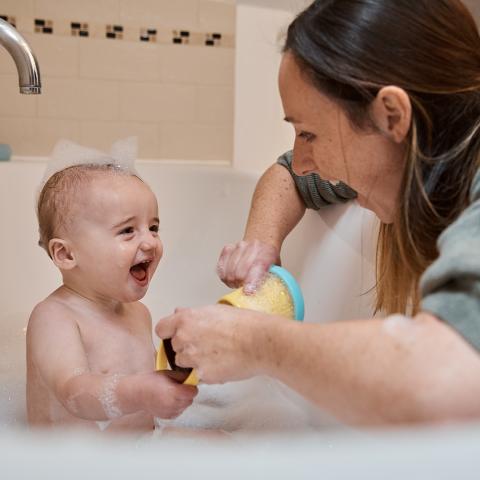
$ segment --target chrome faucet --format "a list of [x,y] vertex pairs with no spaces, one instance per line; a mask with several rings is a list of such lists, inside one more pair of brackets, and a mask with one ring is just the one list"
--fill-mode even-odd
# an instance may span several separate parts
[[41,89],[40,72],[37,60],[30,47],[25,40],[12,25],[0,18],[0,44],[3,45],[10,54],[15,62],[19,77],[20,94],[41,94]]

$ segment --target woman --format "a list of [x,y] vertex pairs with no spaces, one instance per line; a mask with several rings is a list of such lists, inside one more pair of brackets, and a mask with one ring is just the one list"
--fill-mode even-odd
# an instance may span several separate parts
[[[297,176],[317,174],[332,184],[331,200],[357,197],[359,204],[375,212],[381,221],[377,258],[377,310],[385,314],[385,319],[364,319],[324,324],[300,324],[264,314],[221,306],[179,310],[156,325],[160,338],[172,337],[178,365],[196,368],[204,383],[217,383],[263,374],[273,376],[342,420],[351,423],[401,423],[466,419],[480,416],[480,188],[480,38],[474,21],[460,0],[317,0],[296,18],[289,28],[278,81],[286,119],[296,130],[291,167]],[[230,286],[244,281],[251,291],[270,263],[277,261],[282,241],[306,209],[283,165],[274,165],[258,185],[244,242],[225,248],[220,260],[221,276]],[[325,189],[319,182],[299,194]],[[289,157],[281,161],[288,167]]]

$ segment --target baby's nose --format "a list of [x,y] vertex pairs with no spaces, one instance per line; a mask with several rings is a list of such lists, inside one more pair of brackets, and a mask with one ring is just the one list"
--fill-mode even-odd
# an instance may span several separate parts
[[139,248],[143,251],[150,251],[154,249],[155,249],[155,242],[150,233],[149,231],[149,234],[145,234],[141,240]]
[[140,246],[139,248],[143,251],[150,251],[154,249],[155,247],[154,243],[151,241],[147,240],[143,240],[140,244]]

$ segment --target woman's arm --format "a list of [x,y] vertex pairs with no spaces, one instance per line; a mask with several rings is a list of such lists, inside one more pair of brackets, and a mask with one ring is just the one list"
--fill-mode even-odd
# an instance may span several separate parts
[[258,240],[273,246],[279,252],[286,237],[302,218],[306,209],[305,205],[297,191],[292,176],[286,168],[278,164],[273,164],[262,176],[257,185],[253,196],[249,215],[243,240]]
[[269,267],[274,263],[280,264],[280,253],[283,242],[287,236],[303,217],[306,207],[317,210],[332,204],[348,202],[356,197],[356,192],[343,183],[334,185],[313,173],[306,176],[297,176],[292,168],[293,154],[290,150],[278,158],[277,163],[269,168],[258,182],[252,201],[250,212],[243,240],[234,244],[227,245],[222,251],[218,263],[217,270],[222,281],[232,288],[244,285],[245,293],[253,293],[261,283]]
[[284,239],[303,217],[306,208],[296,189],[294,181],[288,170],[283,166],[276,164],[268,169],[260,179],[256,187],[243,240],[237,243],[224,246],[218,261],[217,270],[222,281],[232,288],[244,285],[247,292],[254,292],[258,287],[269,267],[275,263],[280,263],[280,252]]
[[197,309],[180,310],[157,324],[157,332],[161,338],[172,337],[178,365],[195,367],[204,382],[213,383],[237,380],[258,374],[266,374],[279,379],[305,397],[343,421],[354,424],[379,424],[433,422],[480,417],[480,357],[453,329],[425,312],[411,319],[398,315],[383,320],[375,319],[337,322],[325,324],[304,324],[250,311],[223,306],[211,306]]
[[454,330],[434,317],[427,314],[419,314],[413,319],[397,315],[382,319],[337,322],[321,325],[286,323],[282,324],[275,341],[262,360],[262,370],[279,379],[304,396],[348,423],[367,424],[433,422],[480,417],[480,357]]

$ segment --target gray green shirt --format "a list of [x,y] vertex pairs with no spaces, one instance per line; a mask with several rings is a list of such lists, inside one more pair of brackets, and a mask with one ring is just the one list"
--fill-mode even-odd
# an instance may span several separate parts
[[[480,351],[480,169],[473,180],[470,195],[470,204],[462,213],[440,236],[437,241],[439,256],[423,274],[420,283],[422,310],[430,312],[447,323],[461,335],[475,348]],[[287,152],[276,161],[289,170],[295,182],[297,188],[306,206],[316,210],[328,205],[346,202],[356,197],[356,192],[343,183],[334,185],[314,174],[298,177],[292,170],[292,152]]]
[[307,208],[316,210],[329,205],[337,203],[344,203],[357,197],[357,193],[345,184],[341,182],[335,185],[323,179],[315,173],[304,176],[298,176],[293,172],[292,167],[293,152],[289,151],[278,158],[277,163],[288,169],[294,180],[297,188]]
[[480,169],[474,178],[470,192],[470,204],[462,213],[455,222],[442,232],[437,242],[439,256],[422,276],[420,285],[422,297],[422,310],[429,311],[446,322],[456,330],[476,349],[480,351]]

